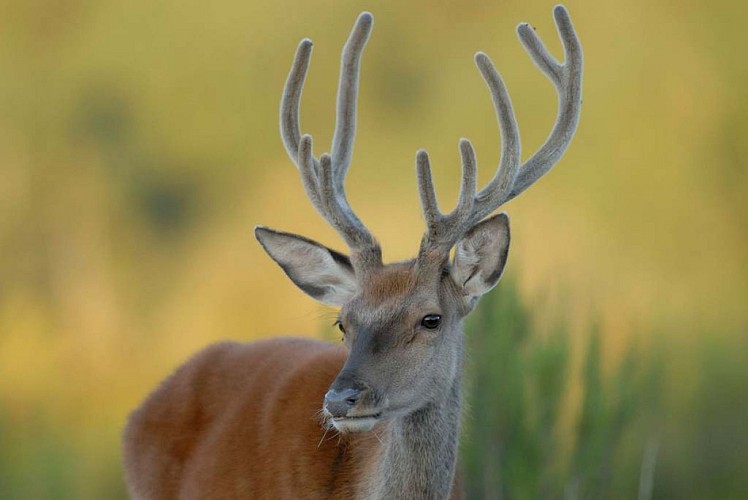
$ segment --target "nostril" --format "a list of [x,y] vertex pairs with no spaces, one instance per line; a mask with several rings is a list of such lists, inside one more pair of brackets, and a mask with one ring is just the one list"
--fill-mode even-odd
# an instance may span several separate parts
[[331,390],[325,395],[324,404],[326,410],[334,417],[341,417],[346,415],[348,411],[352,409],[357,404],[360,399],[361,391],[355,388],[349,388],[341,390]]
[[359,391],[357,393],[350,395],[349,396],[345,398],[345,402],[350,406],[353,407],[358,402],[360,395]]

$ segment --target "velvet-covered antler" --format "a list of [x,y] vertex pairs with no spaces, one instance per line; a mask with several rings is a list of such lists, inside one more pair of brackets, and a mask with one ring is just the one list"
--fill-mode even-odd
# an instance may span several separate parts
[[360,58],[372,29],[373,19],[370,13],[364,12],[358,18],[342,53],[339,85],[337,98],[336,123],[331,154],[322,154],[318,160],[312,153],[312,139],[310,135],[301,135],[299,120],[299,105],[304,82],[311,58],[312,42],[307,39],[301,40],[285,86],[280,109],[280,119],[281,135],[287,152],[299,169],[306,192],[317,211],[341,234],[351,250],[351,258],[357,272],[364,272],[369,268],[381,265],[381,250],[376,240],[352,210],[347,200],[344,188],[344,180],[351,162],[356,126],[356,106],[358,90]]
[[488,56],[481,52],[476,53],[475,61],[491,93],[499,124],[502,141],[502,154],[496,174],[486,187],[476,194],[475,190],[477,170],[474,150],[470,142],[464,138],[460,142],[463,170],[463,179],[457,207],[446,216],[439,211],[434,190],[428,155],[423,149],[417,153],[417,175],[422,207],[426,221],[427,229],[422,241],[421,254],[439,252],[443,255],[474,225],[501,206],[521,193],[551,169],[560,159],[571,141],[577,126],[581,109],[582,49],[566,9],[559,5],[554,8],[554,17],[565,52],[565,62],[561,64],[550,54],[532,28],[526,23],[520,24],[517,29],[520,40],[535,63],[552,82],[558,92],[559,110],[557,120],[548,138],[538,151],[524,163],[520,163],[520,137],[509,94],[499,74]]

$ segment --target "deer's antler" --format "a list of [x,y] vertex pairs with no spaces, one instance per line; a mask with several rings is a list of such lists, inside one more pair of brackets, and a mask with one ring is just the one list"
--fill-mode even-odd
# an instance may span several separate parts
[[310,135],[301,135],[299,123],[299,105],[304,82],[311,58],[312,42],[307,39],[302,40],[297,49],[294,61],[285,86],[280,109],[280,125],[283,142],[289,155],[299,169],[306,192],[317,211],[340,233],[350,248],[352,261],[357,273],[381,265],[381,250],[376,240],[352,210],[347,200],[344,188],[344,180],[351,161],[356,127],[356,107],[358,88],[360,58],[372,29],[373,19],[370,13],[364,12],[359,16],[344,48],[342,54],[336,113],[336,123],[331,154],[322,154],[318,160],[312,153],[312,139]]
[[427,153],[422,150],[417,153],[417,175],[421,201],[427,228],[421,244],[421,255],[437,253],[445,258],[451,248],[472,226],[526,189],[552,168],[562,156],[571,141],[577,126],[581,107],[582,50],[566,9],[559,5],[554,8],[554,17],[564,49],[565,61],[561,64],[550,54],[532,28],[526,23],[520,24],[517,29],[520,40],[535,63],[552,82],[558,92],[559,110],[557,120],[548,138],[538,151],[524,163],[520,164],[520,137],[510,98],[502,79],[488,56],[481,52],[476,54],[475,61],[491,93],[499,124],[502,141],[502,152],[497,172],[488,185],[476,194],[476,162],[473,147],[467,139],[460,140],[460,150],[462,158],[463,180],[457,207],[446,216],[440,212],[437,203]]

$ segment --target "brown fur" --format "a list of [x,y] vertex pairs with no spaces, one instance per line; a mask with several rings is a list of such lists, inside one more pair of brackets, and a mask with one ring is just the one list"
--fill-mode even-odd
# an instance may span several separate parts
[[333,429],[325,433],[319,413],[324,394],[345,362],[346,350],[338,346],[302,338],[280,338],[248,344],[223,343],[210,346],[192,358],[161,384],[130,417],[124,435],[125,469],[132,496],[139,499],[198,498],[202,499],[265,498],[349,499],[358,496],[357,485],[372,474],[382,445],[379,440],[387,435],[384,422],[367,434],[337,435]]
[[363,298],[367,303],[376,304],[380,304],[391,299],[399,299],[407,295],[411,292],[419,279],[413,274],[414,266],[414,261],[407,261],[407,262],[392,264],[382,268],[378,269],[370,274],[366,287],[362,289],[363,294]]

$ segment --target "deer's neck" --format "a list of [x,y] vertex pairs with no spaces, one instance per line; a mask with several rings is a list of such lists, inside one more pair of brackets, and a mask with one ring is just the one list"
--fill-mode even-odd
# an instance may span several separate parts
[[406,498],[411,499],[445,499],[449,497],[454,479],[457,459],[461,405],[461,365],[444,401],[433,403],[409,415],[395,419],[382,437],[383,446],[377,462],[374,466],[375,472],[370,477],[370,481],[366,497],[377,499]]

